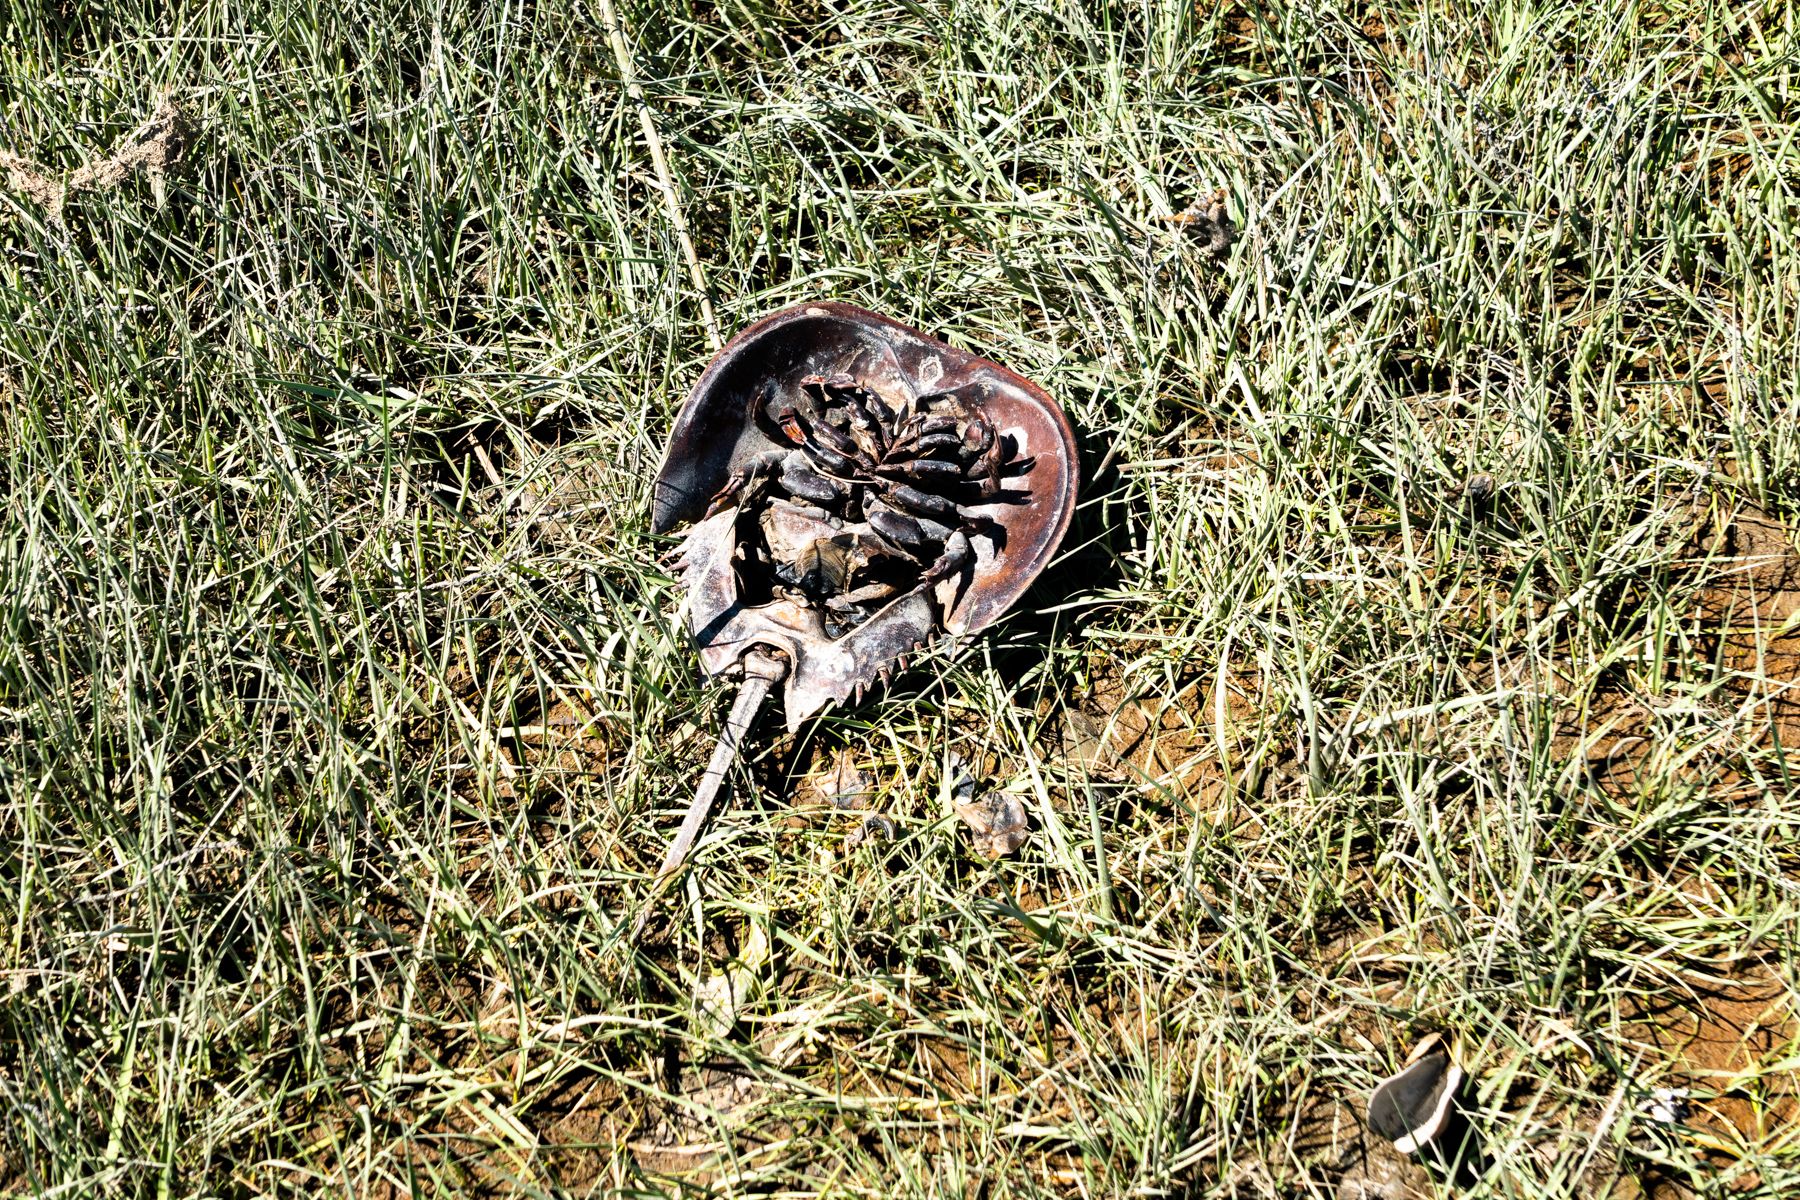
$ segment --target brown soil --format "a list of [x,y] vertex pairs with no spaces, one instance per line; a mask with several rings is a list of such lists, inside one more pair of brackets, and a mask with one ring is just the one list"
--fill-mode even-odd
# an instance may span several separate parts
[[607,774],[619,749],[612,725],[592,712],[578,698],[561,698],[540,719],[509,731],[515,743],[521,750],[520,758],[531,767],[539,780],[566,784],[578,779],[598,779]]
[[1436,1193],[1428,1171],[1366,1128],[1361,1097],[1352,1103],[1336,1099],[1317,1098],[1303,1108],[1299,1116],[1288,1129],[1280,1152],[1273,1158],[1299,1164],[1308,1175],[1334,1189],[1331,1193],[1341,1200],[1427,1200]]
[[1696,615],[1734,694],[1752,709],[1784,747],[1800,747],[1800,556],[1795,531],[1766,513],[1741,511],[1712,537],[1705,562],[1711,581],[1703,593]]
[[[1179,799],[1199,801],[1203,809],[1223,793],[1226,777],[1217,739],[1224,737],[1226,753],[1241,758],[1245,731],[1258,712],[1256,683],[1230,674],[1191,680],[1165,696],[1128,688],[1115,672],[1101,672],[1088,696],[1062,712],[1060,750],[1069,766],[1136,784],[1142,792],[1165,792]],[[1214,728],[1218,707],[1214,690],[1224,686],[1222,728]]]
[[[1800,534],[1764,512],[1745,508],[1698,532],[1692,556],[1678,566],[1702,582],[1685,626],[1702,661],[1679,682],[1695,688],[1718,682],[1707,698],[1711,707],[1731,715],[1736,733],[1719,748],[1726,757],[1776,748],[1791,754],[1800,743]],[[1559,760],[1578,756],[1591,783],[1610,797],[1621,798],[1632,794],[1655,747],[1655,716],[1643,698],[1618,689],[1596,692],[1585,710],[1572,715],[1556,733],[1554,749]],[[1684,771],[1710,770],[1708,785],[1725,787],[1746,781],[1730,763],[1716,756],[1689,759]]]
[[[1630,1035],[1644,1048],[1647,1078],[1656,1086],[1690,1088],[1695,1106],[1687,1124],[1723,1164],[1800,1119],[1800,1081],[1788,1064],[1800,1035],[1789,990],[1771,973],[1751,971],[1737,982],[1633,1011]],[[1261,709],[1257,681],[1227,673],[1221,711],[1213,695],[1219,679],[1212,671],[1153,690],[1128,688],[1121,677],[1101,671],[1090,691],[1039,714],[1052,720],[1049,750],[1068,770],[1177,797],[1207,812],[1225,801],[1227,775],[1241,776],[1252,754]],[[1716,649],[1723,704],[1764,720],[1763,738],[1800,741],[1800,631],[1781,631],[1800,603],[1800,555],[1788,530],[1760,513],[1741,513],[1721,525],[1686,567],[1706,579],[1688,629]],[[618,1108],[618,1097],[538,1106],[535,1130],[547,1168],[566,1187],[632,1168],[697,1186],[730,1175],[771,1136],[771,1095],[765,1085],[738,1073],[701,1068],[682,1081],[682,1094],[718,1114],[717,1120],[696,1120],[686,1106]],[[873,1062],[855,1042],[815,1044],[806,1056],[828,1060],[842,1071],[843,1091],[927,1106],[1010,1103],[1020,1112],[1020,1127],[1052,1126],[1067,1113],[1071,1098],[1054,1093],[998,1097],[954,1041],[920,1038],[903,1054]],[[1329,1194],[1371,1200],[1430,1193],[1427,1176],[1363,1130],[1356,1104],[1326,1097],[1303,1107],[1287,1132],[1287,1159]],[[497,734],[495,755],[537,782],[600,776],[620,749],[619,734],[572,696],[561,696],[542,714]],[[1614,795],[1631,790],[1651,744],[1653,713],[1632,696],[1607,692],[1562,733],[1558,752],[1583,755],[1589,771]],[[1631,1178],[1611,1162],[1594,1170],[1595,1195],[1638,1196]],[[797,756],[824,771],[834,746],[797,746]],[[787,794],[806,801],[796,763]],[[1232,1167],[1233,1172],[1272,1172],[1273,1161]],[[1080,1053],[1074,1041],[1057,1039],[1057,1056]],[[1325,947],[1319,957],[1331,963],[1344,952]]]
[[1689,1088],[1692,1110],[1685,1123],[1699,1131],[1701,1145],[1730,1161],[1790,1130],[1800,1115],[1800,1029],[1793,990],[1769,968],[1755,964],[1732,982],[1695,987],[1687,994],[1642,1007],[1628,1024],[1630,1035],[1643,1047],[1648,1061],[1668,1064],[1668,1076],[1656,1086]]
[[770,1088],[750,1076],[719,1068],[704,1067],[691,1072],[681,1081],[682,1103],[668,1105],[626,1144],[637,1167],[649,1174],[677,1178],[696,1185],[706,1185],[753,1155],[761,1138],[749,1136],[746,1127],[758,1108],[766,1105],[771,1096]]

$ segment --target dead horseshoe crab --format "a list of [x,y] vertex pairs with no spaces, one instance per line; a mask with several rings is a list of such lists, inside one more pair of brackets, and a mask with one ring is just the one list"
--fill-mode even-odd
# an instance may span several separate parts
[[764,698],[779,684],[790,731],[830,703],[852,702],[903,665],[906,656],[936,637],[969,635],[995,621],[1047,564],[1073,517],[1077,461],[1072,434],[1061,409],[1042,389],[1003,367],[849,303],[821,302],[781,310],[744,330],[710,363],[677,417],[653,493],[652,531],[662,533],[691,521],[680,555],[688,624],[707,674],[742,677],[743,684],[691,807],[656,877],[651,897],[683,861]]

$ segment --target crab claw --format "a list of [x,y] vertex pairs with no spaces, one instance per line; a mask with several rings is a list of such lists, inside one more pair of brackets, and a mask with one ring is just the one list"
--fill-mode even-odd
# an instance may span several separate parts
[[972,557],[973,549],[967,533],[960,529],[952,533],[939,557],[924,573],[921,580],[927,584],[934,584],[960,569]]
[[985,454],[996,440],[991,426],[978,415],[972,415],[963,428],[961,439],[965,451],[973,455]]
[[732,474],[710,501],[704,517],[710,517],[739,502],[749,486],[763,480],[781,465],[783,454],[779,451],[769,451],[755,456],[746,461],[739,471]]

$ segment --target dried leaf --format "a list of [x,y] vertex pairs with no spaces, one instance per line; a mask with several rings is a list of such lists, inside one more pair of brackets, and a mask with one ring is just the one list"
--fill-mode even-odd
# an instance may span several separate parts
[[973,831],[973,843],[976,850],[987,858],[996,859],[1015,853],[1027,840],[1028,833],[1024,808],[1016,795],[999,791],[988,793],[975,801],[956,805],[955,812]]
[[1494,476],[1484,472],[1469,475],[1460,486],[1460,495],[1469,502],[1479,504],[1492,498],[1497,490],[1497,486]]
[[1163,222],[1177,227],[1197,243],[1201,251],[1215,258],[1221,258],[1228,253],[1236,238],[1236,231],[1223,203],[1216,199],[1209,202],[1197,201],[1180,213],[1160,218]]
[[753,1002],[762,993],[764,970],[770,959],[770,944],[767,933],[760,923],[752,923],[745,945],[723,970],[709,975],[694,987],[696,1027],[715,1038],[722,1039],[728,1036],[738,1019],[744,1006]]
[[835,753],[832,766],[814,781],[814,790],[820,802],[842,810],[854,810],[866,807],[873,796],[871,781],[868,775],[857,766],[853,752],[847,748],[841,748]]

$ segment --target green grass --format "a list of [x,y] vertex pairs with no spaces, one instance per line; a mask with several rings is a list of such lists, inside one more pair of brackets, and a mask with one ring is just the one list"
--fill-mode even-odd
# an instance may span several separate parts
[[[1792,3],[1264,5],[739,0],[622,8],[620,17],[721,331],[819,295],[860,302],[987,353],[1058,395],[1084,443],[1083,504],[1061,561],[1000,629],[792,741],[774,734],[697,850],[696,886],[638,951],[627,933],[728,700],[698,678],[646,501],[671,415],[712,352],[702,304],[594,3],[6,0],[0,7],[0,145],[62,174],[103,155],[173,93],[194,121],[185,171],[71,196],[59,222],[17,190],[0,199],[0,1190],[62,1196],[751,1193],[904,1196],[1335,1196],[1341,1178],[1306,1130],[1389,1072],[1427,1029],[1459,1039],[1485,1172],[1425,1183],[1448,1197],[1623,1197],[1658,1176],[1704,1195],[1790,1196],[1800,1184],[1794,1008],[1800,892],[1796,603],[1800,601],[1800,110]],[[951,752],[1025,796],[1033,838],[1018,858],[987,864],[946,813],[939,776]],[[790,806],[816,753],[847,744],[874,773],[899,840],[839,856],[853,822]],[[1157,220],[1219,190],[1242,235],[1219,262]],[[729,1024],[696,1000],[698,981],[734,969],[747,994]],[[1690,1086],[1696,1115],[1672,1129],[1642,1115],[1654,1087]],[[1680,1044],[1699,1011],[1707,1028],[1762,1027],[1710,1057]],[[1122,751],[1147,710],[1167,753]]]

